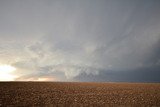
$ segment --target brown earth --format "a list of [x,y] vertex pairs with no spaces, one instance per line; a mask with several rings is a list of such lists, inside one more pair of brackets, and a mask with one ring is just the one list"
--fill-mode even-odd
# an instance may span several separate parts
[[118,106],[124,106],[128,107],[135,106],[139,107],[140,106],[147,106],[160,107],[160,84],[142,83],[91,83],[87,83],[65,82],[0,82],[0,106],[2,107],[11,106],[20,106],[18,107],[25,106],[29,107],[36,106],[57,107],[89,107]]

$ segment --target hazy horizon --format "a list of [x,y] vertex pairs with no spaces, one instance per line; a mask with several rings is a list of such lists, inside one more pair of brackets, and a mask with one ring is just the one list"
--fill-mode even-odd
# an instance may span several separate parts
[[90,81],[99,82],[160,82],[160,0],[0,0],[0,81],[77,81],[86,82]]

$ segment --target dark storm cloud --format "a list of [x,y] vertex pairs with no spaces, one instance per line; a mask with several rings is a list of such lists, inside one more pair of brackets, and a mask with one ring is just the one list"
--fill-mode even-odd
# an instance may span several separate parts
[[91,74],[89,75],[85,73],[81,73],[81,74],[73,78],[75,79],[72,80],[77,81],[87,81],[94,82],[92,81],[107,82],[159,82],[160,80],[159,76],[160,74],[159,70],[160,68],[160,67],[151,67],[147,68],[141,68],[133,70],[127,71],[117,71],[119,72],[111,71],[102,71],[97,75],[93,75]]
[[[160,13],[160,2],[156,0],[102,0],[98,1],[94,0],[71,0],[67,1],[63,0],[59,1],[58,0],[52,1],[51,0],[41,1],[14,1],[2,0],[0,4],[0,24],[0,43],[0,51],[1,63],[8,63],[8,60],[13,60],[9,63],[18,68],[17,69],[16,74],[20,76],[16,80],[20,80],[30,78],[32,79],[45,76],[46,79],[48,75],[53,76],[65,81],[74,79],[79,81],[84,80],[89,81],[94,79],[94,81],[154,81],[154,76],[156,81],[159,81],[157,75],[159,75],[160,55]],[[86,74],[83,79],[83,74]],[[135,77],[131,78],[133,74]],[[10,59],[7,59],[8,55]],[[150,72],[152,68],[154,70]],[[151,73],[153,78],[151,78]]]

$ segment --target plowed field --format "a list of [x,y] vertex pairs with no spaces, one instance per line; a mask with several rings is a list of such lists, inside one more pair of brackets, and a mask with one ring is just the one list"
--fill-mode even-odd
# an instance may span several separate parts
[[120,106],[138,106],[136,107],[143,106],[155,106],[160,107],[160,84],[142,83],[89,83],[67,82],[0,82],[0,106],[25,106],[30,107],[34,106],[59,107],[88,107],[93,106],[91,107]]

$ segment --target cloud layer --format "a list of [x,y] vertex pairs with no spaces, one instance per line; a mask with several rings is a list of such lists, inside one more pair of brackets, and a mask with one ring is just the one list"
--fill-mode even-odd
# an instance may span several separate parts
[[80,0],[58,1],[43,0],[33,1],[14,1],[2,0],[0,3],[0,39],[0,63],[10,64],[18,69],[14,73],[19,77],[15,80],[39,80],[62,81],[117,81],[160,81],[156,74],[160,75],[160,50],[160,2],[157,0],[133,0],[135,1],[129,0],[103,0],[99,1],[87,0],[78,1]]

